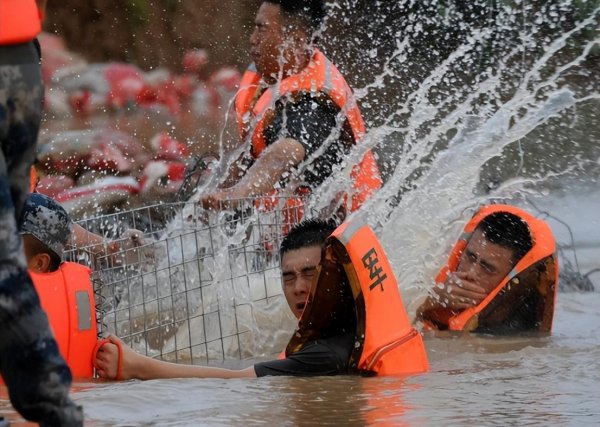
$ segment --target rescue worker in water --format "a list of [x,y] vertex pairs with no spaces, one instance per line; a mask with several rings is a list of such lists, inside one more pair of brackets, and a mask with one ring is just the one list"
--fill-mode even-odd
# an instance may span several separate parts
[[522,209],[506,205],[490,205],[480,209],[466,226],[461,237],[451,253],[447,265],[440,271],[430,295],[417,311],[417,319],[423,322],[426,329],[445,329],[492,333],[508,333],[528,331],[540,331],[547,332],[551,330],[558,279],[558,265],[552,231],[544,221],[533,217]]
[[[250,51],[253,63],[245,73],[235,100],[235,107],[239,130],[244,146],[244,152],[231,166],[227,177],[215,192],[202,196],[201,203],[207,209],[235,208],[237,199],[271,194],[284,188],[304,195],[323,183],[354,145],[360,142],[365,132],[365,126],[360,111],[349,86],[334,65],[314,46],[315,34],[320,27],[325,14],[323,0],[264,0],[256,16]],[[354,166],[352,174],[353,188],[348,190],[346,206],[350,211],[356,210],[370,194],[381,186],[380,173],[372,153],[368,150],[360,163]]]
[[93,378],[92,356],[97,342],[97,331],[94,313],[95,309],[93,288],[91,280],[91,270],[86,266],[73,262],[62,262],[63,255],[72,234],[73,222],[63,207],[51,198],[38,193],[30,193],[25,203],[24,208],[18,223],[19,232],[22,236],[27,265],[42,306],[48,317],[53,334],[61,354],[68,364],[74,378]]
[[[333,221],[307,220],[294,227],[282,242],[280,249],[283,292],[292,312],[299,320],[299,325],[285,351],[279,359],[255,364],[245,369],[237,370],[175,364],[140,355],[112,335],[99,350],[94,361],[100,377],[110,379],[148,379],[189,377],[202,378],[226,378],[259,377],[273,375],[302,376],[333,375],[355,373],[386,374],[408,374],[425,372],[428,368],[427,358],[420,334],[412,327],[404,310],[397,285],[383,251],[369,227],[348,223],[336,228]],[[372,272],[381,269],[388,276],[387,285],[370,288]],[[365,262],[365,254],[376,251],[377,257]]]

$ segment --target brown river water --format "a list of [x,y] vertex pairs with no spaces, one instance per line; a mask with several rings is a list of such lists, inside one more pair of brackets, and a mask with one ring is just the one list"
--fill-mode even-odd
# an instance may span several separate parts
[[[405,378],[364,378],[351,376],[308,378],[269,377],[260,379],[211,380],[191,379],[117,382],[76,383],[71,397],[78,403],[84,406],[87,426],[166,426],[297,425],[399,425],[422,426],[451,425],[542,425],[565,426],[599,425],[600,420],[600,314],[597,309],[600,304],[600,293],[559,293],[554,332],[550,337],[516,337],[508,338],[464,335],[425,337],[432,370],[427,374]],[[11,408],[4,394],[0,404],[0,413],[18,425],[26,425]],[[245,366],[253,361],[240,361],[239,366]]]
[[[422,293],[437,269],[468,215],[460,212],[491,199],[509,199],[517,193],[533,194],[528,185],[553,180],[562,185],[572,171],[571,186],[545,204],[536,200],[534,213],[549,220],[561,249],[561,269],[569,259],[581,273],[588,274],[596,288],[591,292],[559,292],[552,336],[493,337],[477,335],[425,336],[431,368],[429,373],[405,378],[385,377],[366,378],[350,376],[307,378],[268,377],[259,379],[209,380],[192,379],[75,383],[71,397],[84,408],[87,426],[147,426],[362,425],[452,426],[473,425],[496,426],[600,426],[600,244],[600,195],[598,183],[598,74],[592,59],[583,70],[577,67],[597,45],[597,18],[600,8],[580,16],[576,31],[551,34],[526,56],[508,42],[505,53],[492,35],[514,22],[528,22],[506,8],[499,11],[506,15],[490,33],[476,28],[460,50],[433,71],[425,83],[413,78],[415,88],[408,87],[410,112],[398,107],[398,123],[393,110],[380,128],[375,126],[365,140],[365,147],[374,148],[383,137],[407,148],[392,169],[388,184],[365,208],[380,226],[378,232],[399,280],[405,303],[412,308],[416,293]],[[491,52],[494,45],[500,51],[498,64],[488,60],[500,74],[481,73],[480,83],[451,91],[439,102],[438,89],[456,78],[451,70],[458,70],[458,81],[462,82],[470,69],[485,69],[485,64],[470,57],[471,50]],[[175,138],[195,141],[191,154],[203,154],[219,131],[201,132],[194,126],[178,126]],[[160,117],[148,117],[145,123],[132,123],[124,116],[117,127],[145,140],[163,128]],[[516,187],[504,184],[485,195],[473,196],[483,165],[494,170],[500,182],[511,176]],[[271,348],[284,348],[286,336],[278,325],[262,325],[255,338],[276,340]],[[0,414],[16,425],[27,425],[10,406],[5,388],[0,389]],[[389,63],[399,67],[414,55],[410,44],[396,43]],[[538,24],[549,21],[545,14],[539,20],[514,32],[518,45],[527,46],[527,30],[536,35]],[[370,98],[377,98],[378,79],[356,91],[367,112]],[[581,31],[581,49],[563,52],[562,47]],[[47,132],[99,125],[55,123],[58,129],[46,124]],[[418,185],[393,204],[389,203],[412,178]],[[339,180],[321,190],[334,192],[344,184],[342,173]],[[447,151],[433,144],[443,135],[450,140]],[[422,163],[438,151],[420,182]],[[492,167],[487,160],[501,158],[512,164]],[[228,362],[230,367],[246,367],[256,360]],[[514,94],[499,83],[508,84],[517,76]],[[391,68],[380,76],[407,74]],[[475,103],[479,96],[495,102]],[[577,248],[579,258],[574,258],[569,246]],[[562,17],[551,8],[549,17]],[[400,137],[392,137],[390,129],[400,132]],[[588,190],[572,195],[584,185]],[[384,57],[374,48],[373,57]]]

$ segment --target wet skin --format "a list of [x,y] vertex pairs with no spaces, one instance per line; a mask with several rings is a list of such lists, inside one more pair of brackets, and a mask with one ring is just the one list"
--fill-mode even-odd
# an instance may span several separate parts
[[308,44],[310,35],[303,29],[293,27],[287,23],[281,14],[280,6],[272,3],[265,2],[260,6],[255,19],[255,27],[250,39],[250,55],[256,66],[258,72],[268,84],[272,84],[281,79],[298,72],[306,66],[310,59]]
[[434,287],[435,299],[449,308],[460,310],[477,305],[506,277],[514,265],[513,258],[513,250],[493,243],[486,239],[481,230],[476,230],[470,240],[462,254],[456,272],[449,274],[444,284],[439,284]]
[[312,281],[321,258],[321,247],[316,245],[288,251],[284,253],[281,262],[283,291],[288,304],[295,317],[299,319],[304,309]]
[[282,28],[282,19],[279,6],[271,3],[263,3],[260,8],[255,19],[255,27],[250,39],[251,48],[250,55],[256,66],[259,73],[264,77],[276,77],[281,68],[281,62],[279,59],[281,55],[281,49],[284,39]]

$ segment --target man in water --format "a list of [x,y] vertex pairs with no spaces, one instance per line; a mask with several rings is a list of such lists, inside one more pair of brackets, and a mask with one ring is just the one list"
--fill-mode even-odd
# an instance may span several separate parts
[[[317,341],[302,351],[283,359],[259,363],[242,370],[233,370],[217,368],[176,364],[156,360],[139,354],[122,344],[122,368],[121,379],[137,378],[146,379],[191,377],[208,378],[226,378],[259,377],[269,375],[296,375],[300,376],[345,374],[348,369],[348,360],[354,345],[354,325],[350,323],[348,332],[337,337]],[[335,230],[335,223],[331,221],[308,220],[294,227],[282,242],[280,249],[283,291],[290,308],[299,320],[306,302],[311,283],[321,259],[321,255],[326,238]],[[96,364],[98,373],[101,377],[113,379],[117,377],[117,361],[119,357],[119,350],[115,345],[105,344],[98,353]],[[108,338],[114,342],[119,339],[112,336]]]
[[27,419],[45,425],[68,426],[84,424],[82,410],[71,401],[68,394],[72,379],[70,371],[60,354],[26,267],[21,238],[18,233],[16,222],[27,194],[29,169],[33,161],[41,117],[43,90],[41,77],[39,47],[35,39],[41,28],[41,19],[46,1],[23,0],[9,1],[2,0],[0,11],[0,257],[0,372],[8,387],[11,401],[17,411]]
[[[299,319],[299,325],[280,359],[258,363],[243,370],[234,370],[197,366],[181,365],[156,360],[136,353],[115,337],[109,337],[110,342],[101,347],[95,359],[98,374],[103,378],[120,379],[136,378],[143,379],[193,377],[200,378],[226,378],[259,377],[273,375],[300,376],[333,375],[365,372],[381,374],[404,374],[425,372],[429,367],[421,337],[412,327],[405,312],[392,271],[378,242],[367,226],[348,223],[336,228],[333,221],[306,220],[293,228],[282,242],[280,249],[283,291],[292,313]],[[379,276],[371,277],[370,272]]]
[[30,193],[26,200],[22,214],[18,224],[19,232],[22,236],[27,265],[30,271],[36,273],[50,273],[58,270],[62,262],[62,257],[72,231],[73,223],[67,212],[55,201],[49,197],[38,193]]
[[417,319],[423,321],[426,326],[433,329],[447,329],[494,333],[504,333],[535,330],[550,331],[552,322],[558,270],[556,263],[554,238],[546,223],[515,207],[503,205],[491,205],[481,209],[466,226],[463,235],[451,253],[447,266],[440,272],[430,295],[417,311]]
[[[255,28],[250,39],[253,63],[243,77],[235,102],[236,113],[242,139],[246,144],[245,151],[230,168],[228,176],[217,191],[202,197],[201,202],[206,209],[220,209],[224,206],[234,207],[236,199],[265,195],[285,187],[303,194],[322,184],[354,144],[359,143],[365,131],[363,120],[351,90],[338,70],[313,44],[316,32],[320,29],[325,12],[322,0],[265,0],[259,8],[255,21]],[[381,186],[381,178],[372,153],[368,151],[360,164],[353,169],[354,188],[349,192],[352,198],[349,208],[354,211],[370,194]]]

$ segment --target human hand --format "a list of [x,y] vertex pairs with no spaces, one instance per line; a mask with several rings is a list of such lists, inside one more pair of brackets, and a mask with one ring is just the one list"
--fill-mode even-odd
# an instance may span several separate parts
[[203,208],[207,210],[218,211],[228,209],[235,209],[239,207],[242,198],[246,197],[246,195],[239,191],[230,188],[218,190],[210,194],[201,197],[200,202]]
[[135,362],[141,356],[125,344],[117,337],[113,335],[109,335],[106,339],[106,343],[102,344],[96,353],[93,363],[97,374],[100,378],[111,380],[125,380],[135,378]]
[[142,231],[135,229],[126,229],[118,239],[114,240],[108,244],[108,252],[113,255],[113,265],[121,265],[125,263],[129,263],[140,262],[141,258],[153,260],[154,258],[154,249],[152,245],[147,242]]
[[124,250],[132,249],[141,247],[146,245],[146,241],[144,235],[142,231],[135,229],[126,229],[122,234],[119,239],[122,243],[121,244],[121,249]]
[[445,307],[456,310],[463,310],[467,308],[472,307],[480,303],[487,295],[484,289],[476,284],[474,278],[467,273],[461,272],[449,273],[445,282],[436,284],[433,289],[433,297],[437,302]]

